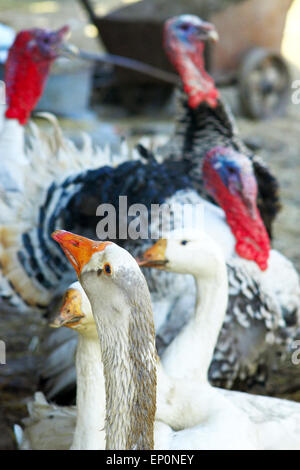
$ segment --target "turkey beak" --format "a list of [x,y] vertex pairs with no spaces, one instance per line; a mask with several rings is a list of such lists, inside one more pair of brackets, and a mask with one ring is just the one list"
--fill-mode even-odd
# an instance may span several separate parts
[[60,55],[77,57],[80,55],[80,51],[78,47],[73,44],[65,42],[63,42],[58,46],[57,50]]
[[55,32],[54,33],[54,34],[57,39],[57,41],[61,41],[63,40],[65,35],[67,35],[70,31],[70,29],[68,25],[64,25],[64,26]]
[[66,25],[56,31],[50,32],[49,35],[49,40],[52,46],[59,53],[66,35],[69,36],[69,34],[68,34],[70,30],[68,25]]
[[70,29],[68,25],[64,26],[58,30],[51,33],[51,39],[50,37],[51,42],[54,46],[57,54],[62,55],[64,55],[66,47],[68,46],[68,44],[64,42],[70,35]]
[[161,269],[167,264],[167,260],[165,256],[166,249],[167,245],[167,239],[161,239],[155,243],[152,247],[145,251],[141,260],[137,260],[140,267],[153,267]]
[[241,187],[240,194],[242,200],[250,215],[253,220],[257,217],[257,207],[256,203],[257,195],[257,186],[253,175],[247,175],[249,174],[243,175],[242,173],[240,183]]
[[214,42],[218,42],[219,38],[219,36],[216,30],[214,25],[210,23],[206,22],[202,22],[198,29],[199,38],[203,40],[209,40]]
[[106,247],[106,246],[111,244],[111,242],[103,242],[91,240],[85,237],[81,236],[62,230],[57,230],[52,234],[52,238],[59,243],[62,249],[67,257],[74,268],[78,276],[79,277],[83,268],[90,260],[92,256],[95,252],[103,251]]
[[75,289],[68,289],[63,298],[63,303],[58,316],[55,318],[54,322],[49,325],[54,328],[58,328],[64,326],[73,328],[72,327],[79,324],[84,315],[81,309],[81,294]]
[[213,42],[215,42],[215,43],[219,41],[219,37],[218,32],[214,29],[212,29],[212,30],[208,32],[207,38]]

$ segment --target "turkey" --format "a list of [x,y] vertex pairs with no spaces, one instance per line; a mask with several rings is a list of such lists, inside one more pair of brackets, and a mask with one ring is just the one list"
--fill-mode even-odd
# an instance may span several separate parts
[[[224,332],[215,354],[214,371],[210,378],[215,382],[223,381],[223,385],[230,386],[238,379],[257,378],[260,362],[270,350],[270,342],[285,350],[294,328],[286,323],[281,306],[282,290],[275,295],[272,283],[263,280],[263,273],[260,268],[266,269],[270,251],[269,239],[256,205],[256,179],[248,156],[230,147],[211,145],[206,157],[205,178],[202,178],[202,159],[194,160],[187,154],[180,159],[166,158],[161,164],[147,151],[145,160],[140,158],[115,165],[101,155],[99,159],[74,151],[69,153],[65,139],[61,138],[56,144],[55,158],[31,158],[30,163],[24,170],[24,180],[30,182],[16,211],[12,213],[4,200],[1,214],[10,213],[0,231],[2,250],[0,257],[5,286],[10,290],[2,295],[2,300],[25,312],[36,310],[46,312],[52,300],[57,296],[74,280],[72,271],[50,235],[55,229],[64,229],[91,237],[95,237],[95,229],[101,221],[98,210],[99,204],[111,204],[118,215],[120,202],[119,196],[126,196],[128,209],[135,204],[143,204],[149,210],[152,204],[204,206],[205,224],[221,242],[230,265],[231,303]],[[194,287],[191,278],[168,273],[154,273],[146,272],[151,291],[160,351],[169,343],[193,311]],[[68,338],[57,335],[47,342],[53,352],[44,366],[44,377],[51,377],[48,387],[50,397],[75,383],[69,359],[74,342],[65,342]],[[125,237],[119,243],[135,254],[145,250],[151,240],[129,239]],[[197,41],[209,39],[213,27],[201,22],[197,29]],[[287,271],[292,271],[289,261],[271,251],[270,266],[280,258]],[[125,221],[125,233],[135,218],[136,213]],[[223,211],[207,199],[210,194],[215,197]],[[295,283],[291,282],[290,291],[300,289],[295,273]],[[236,255],[235,245],[239,252],[254,261],[247,261]],[[245,220],[251,227],[244,238]],[[286,306],[290,302],[289,290],[286,294]],[[117,240],[121,223],[115,229]],[[241,356],[240,344],[246,345]],[[149,232],[155,228],[149,221]],[[180,218],[176,211],[174,218]]]
[[160,149],[160,153],[166,157],[176,160],[184,158],[195,162],[194,182],[196,186],[203,185],[201,169],[198,161],[204,158],[207,152],[217,145],[228,146],[248,156],[252,163],[258,186],[258,198],[257,203],[265,225],[270,235],[272,231],[272,223],[280,208],[278,182],[267,167],[260,157],[252,153],[243,143],[239,136],[235,121],[230,109],[223,101],[213,79],[205,70],[203,34],[217,41],[218,36],[213,26],[194,15],[182,15],[170,19],[166,22],[164,32],[164,44],[167,55],[181,77],[183,89],[178,90],[176,127],[175,134],[165,147]]
[[13,192],[16,199],[24,189],[25,180],[23,170],[28,164],[25,147],[24,126],[27,122],[33,109],[37,103],[43,91],[52,64],[58,55],[58,49],[69,27],[65,26],[57,31],[49,31],[38,29],[25,30],[18,33],[12,46],[9,50],[5,72],[6,96],[7,106],[2,104],[0,110],[0,156],[1,160],[0,179],[1,198],[5,198],[10,204],[14,204],[14,198],[10,197]]
[[[0,229],[0,249],[1,253],[0,282],[1,309],[0,322],[1,339],[10,345],[10,350],[22,346],[23,353],[21,357],[9,357],[10,366],[1,370],[0,382],[5,384],[17,381],[30,387],[33,383],[37,368],[31,350],[36,348],[38,339],[45,323],[44,318],[39,314],[42,306],[35,307],[33,282],[19,270],[20,256],[13,248],[22,233],[39,224],[39,205],[42,204],[49,188],[53,182],[78,173],[86,168],[97,168],[105,164],[114,165],[128,158],[126,145],[122,144],[121,151],[114,156],[107,146],[102,149],[94,146],[87,135],[82,134],[82,144],[79,149],[72,141],[64,137],[55,117],[47,113],[40,113],[49,123],[53,130],[50,135],[39,128],[30,120],[25,128],[31,112],[42,94],[52,63],[59,54],[60,45],[68,28],[64,27],[55,32],[38,29],[25,30],[18,33],[11,48],[5,65],[6,99],[7,105],[0,105]],[[20,282],[20,291],[15,289],[17,277]],[[26,312],[26,317],[19,314]],[[28,327],[24,329],[24,321]]]
[[[228,311],[235,315],[235,321],[228,315],[220,337],[220,343],[228,344],[223,353],[217,350],[211,371],[211,379],[218,385],[230,387],[235,379],[245,381],[247,390],[253,382],[255,387],[258,379],[262,393],[275,393],[276,386],[267,380],[268,372],[280,364],[276,361],[272,364],[272,358],[281,352],[274,353],[271,347],[266,349],[267,357],[263,354],[265,336],[262,332],[258,333],[260,322],[265,316],[264,325],[268,331],[270,324],[270,316],[282,320],[278,323],[285,326],[275,341],[272,334],[267,337],[269,342],[285,343],[285,337],[291,345],[291,339],[295,336],[299,322],[300,304],[300,294],[298,274],[290,261],[273,249],[269,254],[266,238],[262,237],[260,254],[244,243],[247,238],[259,240],[254,233],[258,228],[255,216],[247,217],[244,223],[235,224],[230,215],[230,202],[227,198],[227,209],[223,206],[226,199],[222,195],[222,202],[218,197],[218,181],[230,188],[231,180],[237,178],[232,162],[220,163],[215,154],[209,168],[201,165],[201,161],[208,160],[210,151],[215,145],[230,148],[241,153],[249,158],[256,178],[257,187],[248,188],[251,195],[257,198],[257,205],[268,232],[272,235],[272,223],[280,208],[278,182],[258,156],[250,152],[239,137],[234,119],[229,108],[222,100],[212,78],[206,73],[204,65],[204,35],[217,40],[217,35],[213,26],[192,15],[183,15],[169,19],[165,24],[164,41],[166,51],[182,80],[183,90],[178,90],[178,108],[175,133],[165,146],[157,150],[157,154],[170,161],[186,161],[189,165],[194,164],[194,171],[190,173],[196,190],[206,199],[214,201],[226,211],[226,220],[235,236],[236,240],[229,241],[228,226],[219,231],[214,218],[208,217],[208,230],[226,249],[230,283],[230,301]],[[158,338],[166,342],[177,330],[176,318],[172,314]],[[256,347],[257,354],[251,353],[251,343],[241,344],[245,330],[251,325],[254,332],[252,340],[260,337],[261,345]],[[217,165],[224,170],[218,170],[218,175],[209,174]],[[290,375],[295,380],[296,372],[289,367]],[[255,260],[257,264],[246,262],[243,258]],[[245,367],[241,367],[242,358],[246,358]],[[243,242],[242,252],[239,245],[239,237]],[[148,150],[141,148],[144,156]],[[237,319],[239,328],[235,329]],[[241,359],[237,361],[237,353]],[[234,219],[240,216],[235,214]]]
[[[18,264],[21,255],[16,252],[18,262],[11,268],[7,265],[17,260],[10,259],[10,247],[14,245],[14,238],[33,226],[34,214],[46,196],[49,186],[60,177],[63,179],[79,172],[86,168],[95,168],[107,164],[117,164],[127,156],[127,148],[122,147],[123,154],[114,156],[106,146],[103,150],[94,146],[88,136],[82,133],[82,148],[77,148],[72,141],[64,137],[55,117],[48,113],[38,113],[53,126],[53,134],[49,135],[37,127],[33,122],[29,122],[29,131],[25,133],[24,127],[28,120],[43,91],[52,63],[58,55],[61,44],[69,27],[65,26],[55,32],[39,29],[25,30],[18,33],[8,55],[5,67],[6,99],[7,105],[3,106],[0,124],[0,153],[1,157],[0,176],[0,204],[1,208],[0,225],[0,239],[2,252],[1,263],[1,274],[4,274],[0,287],[2,299],[22,310],[30,310],[30,306],[35,304],[34,293],[25,276],[21,281],[22,293],[13,288],[15,278],[18,274]],[[12,279],[5,274],[10,268],[14,272]],[[34,223],[36,227],[41,221],[37,218]]]

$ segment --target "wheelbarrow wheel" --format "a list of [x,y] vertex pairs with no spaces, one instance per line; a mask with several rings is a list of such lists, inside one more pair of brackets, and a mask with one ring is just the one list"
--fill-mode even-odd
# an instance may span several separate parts
[[255,119],[266,119],[281,114],[285,111],[288,101],[290,93],[291,79],[289,69],[284,59],[277,53],[261,48],[254,48],[243,59],[238,75],[239,83],[239,89],[241,104],[243,109],[248,116]]

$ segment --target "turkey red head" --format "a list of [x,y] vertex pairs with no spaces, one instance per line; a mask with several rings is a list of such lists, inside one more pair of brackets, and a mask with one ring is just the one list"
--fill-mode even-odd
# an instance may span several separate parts
[[67,25],[56,31],[49,31],[41,29],[35,29],[25,30],[18,33],[13,44],[10,49],[5,67],[5,76],[7,105],[6,116],[8,118],[17,119],[22,124],[26,123],[32,110],[36,105],[42,93],[49,74],[51,65],[58,55],[58,49],[62,42],[65,34],[70,30]]
[[164,27],[164,47],[169,58],[181,77],[183,84],[184,90],[187,94],[189,99],[189,107],[196,108],[200,103],[205,102],[212,107],[216,106],[219,95],[213,80],[205,71],[204,53],[205,41],[211,40],[215,41],[218,39],[218,35],[213,24],[204,21],[198,17],[193,15],[181,15],[167,20]]
[[250,160],[244,155],[237,152],[230,148],[218,147],[214,147],[205,157],[203,164],[203,176],[206,189],[216,202],[221,206],[225,213],[227,221],[236,240],[236,252],[242,257],[246,259],[255,261],[262,271],[267,269],[270,249],[270,241],[265,227],[256,204],[257,194],[257,184]]

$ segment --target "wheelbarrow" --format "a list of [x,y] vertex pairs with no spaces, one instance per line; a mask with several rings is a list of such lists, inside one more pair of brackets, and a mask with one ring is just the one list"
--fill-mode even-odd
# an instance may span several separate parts
[[[162,46],[162,34],[164,21],[169,17],[188,12],[197,15],[215,24],[221,39],[217,45],[206,45],[206,66],[219,87],[237,83],[241,104],[246,114],[251,118],[264,119],[284,112],[290,95],[291,78],[287,63],[280,54],[280,50],[287,12],[293,0],[202,0],[193,1],[179,0],[166,1],[156,0],[144,0],[114,11],[103,17],[95,15],[91,0],[80,0],[99,32],[100,37],[109,53],[140,61],[168,73],[174,72],[166,56]],[[141,85],[163,86],[160,80],[139,72],[118,67],[116,71],[115,84],[126,89],[127,98],[131,90]]]

